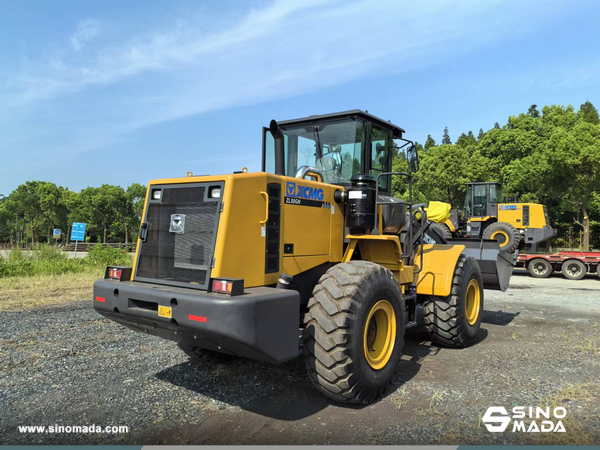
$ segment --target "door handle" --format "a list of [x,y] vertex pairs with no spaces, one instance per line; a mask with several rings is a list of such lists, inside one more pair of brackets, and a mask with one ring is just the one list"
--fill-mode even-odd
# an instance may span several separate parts
[[269,214],[269,195],[265,192],[261,191],[260,194],[265,197],[266,204],[265,213],[265,219],[260,221],[260,224],[266,224],[268,220]]

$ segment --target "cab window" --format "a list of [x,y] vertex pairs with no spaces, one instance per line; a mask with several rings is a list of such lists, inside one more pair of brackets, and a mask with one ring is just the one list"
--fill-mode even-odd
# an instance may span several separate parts
[[[353,118],[328,122],[317,122],[313,124],[286,126],[281,127],[284,137],[285,169],[286,176],[294,177],[298,169],[303,166],[309,166],[317,168],[323,176],[323,182],[337,184],[350,184],[351,177],[356,174],[364,173],[365,163],[363,159],[366,137],[366,124],[361,120]],[[266,129],[264,133],[265,151],[265,171],[273,174],[275,169],[274,156],[274,141],[271,134]]]
[[501,196],[501,192],[498,186],[499,185],[490,185],[489,190],[489,199],[490,203],[495,203],[499,202],[502,197]]
[[[372,125],[371,138],[371,174],[375,179],[380,174],[388,171],[391,143],[391,135],[389,131]],[[379,189],[385,192],[389,192],[389,176],[385,176],[380,179]]]
[[474,185],[474,199],[473,216],[480,217],[484,215],[487,197],[486,192],[486,185]]

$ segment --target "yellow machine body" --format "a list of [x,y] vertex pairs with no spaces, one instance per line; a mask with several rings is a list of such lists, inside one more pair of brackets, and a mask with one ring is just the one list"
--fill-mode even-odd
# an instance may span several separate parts
[[[419,294],[445,296],[449,294],[456,262],[464,247],[460,245],[424,245],[423,262],[425,270],[419,272],[418,267],[421,263],[420,253],[415,257],[415,267],[403,265],[401,243],[397,235],[345,235],[343,210],[334,200],[335,191],[344,189],[337,185],[258,172],[232,174],[220,176],[196,176],[153,180],[149,182],[143,219],[144,223],[149,196],[153,189],[165,185],[192,183],[223,182],[222,205],[214,252],[214,265],[210,276],[214,278],[243,278],[245,287],[256,287],[276,284],[281,272],[294,276],[321,265],[351,260],[355,250],[359,248],[362,259],[381,264],[392,271],[401,285],[415,283]],[[265,274],[265,263],[267,243],[265,229],[269,215],[267,185],[274,183],[281,185],[281,235],[279,253],[279,271]],[[138,259],[137,252],[131,277],[133,281]],[[297,203],[305,201],[312,206]],[[303,198],[312,195],[314,200]],[[138,239],[137,251],[141,246]]]
[[[276,284],[280,273],[284,272],[293,276],[327,262],[340,262],[343,256],[344,224],[343,212],[333,200],[333,193],[341,188],[335,185],[259,172],[233,174],[221,176],[209,176],[162,179],[149,181],[148,190],[149,194],[157,186],[190,183],[224,182],[222,204],[214,254],[214,266],[211,272],[212,277],[243,278],[246,288]],[[268,215],[268,203],[267,184],[276,183],[281,184],[281,234],[279,254],[279,271],[265,274],[266,242],[266,230]],[[321,206],[300,206],[293,203],[296,197],[288,197],[286,190],[293,187],[294,194],[322,190],[321,200],[316,200]],[[293,244],[293,252],[285,252],[286,244]],[[290,203],[286,203],[283,197],[289,198]],[[148,194],[144,210],[147,211]],[[135,265],[132,271],[132,279],[136,269]]]
[[498,221],[512,224],[516,228],[520,229],[533,228],[542,228],[550,225],[547,220],[545,209],[544,205],[532,203],[507,203],[498,205]]

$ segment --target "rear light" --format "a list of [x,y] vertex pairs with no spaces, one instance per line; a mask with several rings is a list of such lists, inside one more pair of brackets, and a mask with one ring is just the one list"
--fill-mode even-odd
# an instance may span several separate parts
[[241,295],[244,293],[244,279],[220,278],[215,278],[211,279],[210,288],[210,292],[228,295],[232,296]]
[[106,267],[105,278],[121,281],[126,281],[130,280],[131,276],[131,272],[132,268],[129,267],[113,266]]
[[231,293],[233,282],[229,281],[221,280],[213,280],[212,288],[213,292],[228,294],[230,295]]

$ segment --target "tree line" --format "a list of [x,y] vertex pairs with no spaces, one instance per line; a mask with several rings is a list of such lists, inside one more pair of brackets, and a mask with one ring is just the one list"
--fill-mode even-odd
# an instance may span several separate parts
[[[416,144],[420,157],[420,169],[415,178],[416,201],[436,200],[451,203],[453,207],[462,207],[466,191],[465,182],[496,181],[503,184],[503,194],[512,198],[517,194],[519,202],[532,202],[546,204],[551,225],[559,230],[559,236],[564,237],[568,230],[582,231],[581,247],[588,251],[592,243],[597,249],[600,245],[600,118],[597,110],[591,102],[585,101],[576,112],[572,106],[551,105],[538,109],[537,105],[532,105],[527,112],[508,117],[507,123],[503,125],[496,123],[488,132],[481,129],[476,137],[471,130],[463,134],[452,144],[447,127],[439,146],[429,134],[424,145]],[[401,178],[393,181],[394,194],[406,198],[406,183]],[[404,155],[399,154],[394,161],[395,170],[405,170],[407,166]]]
[[[424,145],[416,144],[420,157],[420,171],[415,175],[414,203],[436,200],[451,203],[453,207],[462,207],[466,190],[465,183],[477,181],[496,181],[503,184],[504,195],[512,197],[518,195],[519,201],[543,203],[547,206],[552,226],[559,229],[559,236],[563,238],[568,230],[582,231],[583,238],[574,244],[586,249],[600,246],[600,117],[594,105],[587,100],[577,111],[571,106],[550,105],[540,109],[534,104],[526,112],[510,117],[504,125],[497,123],[488,131],[480,129],[476,137],[472,131],[462,133],[454,144],[446,127],[440,145],[429,134]],[[89,242],[135,242],[144,203],[145,187],[136,182],[127,188],[105,184],[99,187],[89,187],[78,193],[46,181],[29,181],[19,186],[7,197],[0,199],[0,242],[30,244],[52,241],[52,229],[62,229],[64,242],[74,221],[88,223],[87,234]],[[405,180],[395,176],[392,182],[393,192],[398,197],[407,198],[407,186]],[[405,156],[400,152],[394,159],[394,171],[407,171]]]
[[135,242],[140,223],[146,190],[144,186],[135,182],[126,189],[119,186],[105,184],[99,187],[88,187],[78,193],[50,182],[42,181],[29,181],[17,187],[8,197],[0,198],[0,242],[9,243],[13,245],[32,245],[43,242],[53,242],[53,229],[60,229],[62,233],[60,242],[66,242],[73,222],[86,222],[86,240],[90,242]]

